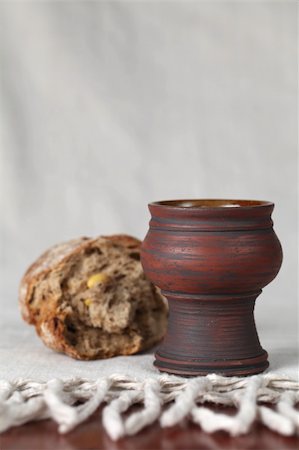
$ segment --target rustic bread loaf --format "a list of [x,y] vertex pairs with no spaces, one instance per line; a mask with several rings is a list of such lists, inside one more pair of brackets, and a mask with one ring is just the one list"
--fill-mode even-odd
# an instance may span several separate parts
[[166,331],[167,315],[167,307],[164,299],[158,291],[145,277],[140,262],[140,241],[127,235],[102,236],[95,239],[83,237],[54,246],[44,253],[29,268],[21,281],[19,298],[22,315],[27,322],[34,325],[37,332],[47,346],[75,358],[85,360],[132,354],[151,347],[161,339]]

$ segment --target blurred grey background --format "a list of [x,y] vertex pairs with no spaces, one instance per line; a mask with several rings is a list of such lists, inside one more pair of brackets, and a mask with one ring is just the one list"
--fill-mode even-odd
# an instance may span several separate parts
[[17,292],[19,280],[29,263],[51,244],[80,235],[94,235],[124,232],[143,238],[147,230],[148,219],[147,202],[155,200],[190,197],[250,198],[274,201],[276,205],[273,217],[276,230],[284,249],[284,263],[278,278],[266,289],[257,303],[257,320],[261,336],[277,335],[277,329],[294,338],[298,331],[297,282],[297,45],[296,1],[252,2],[234,1],[181,1],[39,1],[0,1],[0,163],[1,313],[9,320],[18,317]]

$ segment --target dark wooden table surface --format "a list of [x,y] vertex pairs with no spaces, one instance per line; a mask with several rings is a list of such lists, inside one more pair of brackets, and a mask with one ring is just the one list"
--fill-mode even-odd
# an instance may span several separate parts
[[146,428],[136,436],[124,438],[116,442],[112,441],[104,431],[99,418],[99,412],[97,412],[85,423],[66,435],[58,434],[56,424],[48,420],[29,424],[9,430],[0,436],[0,450],[93,450],[97,449],[110,450],[236,450],[299,450],[299,437],[283,437],[258,424],[255,425],[249,434],[234,438],[223,432],[208,434],[200,430],[198,426],[185,422],[176,427],[161,429],[158,423]]

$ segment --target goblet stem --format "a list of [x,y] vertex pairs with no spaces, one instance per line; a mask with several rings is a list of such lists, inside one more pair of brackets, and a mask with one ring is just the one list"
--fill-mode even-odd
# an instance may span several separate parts
[[247,375],[262,372],[268,367],[267,354],[260,345],[253,314],[255,301],[261,291],[243,294],[196,295],[168,292],[163,291],[163,295],[168,299],[170,312],[169,317],[167,334],[157,351],[155,364],[160,370],[185,376],[204,375],[215,372],[227,375]]

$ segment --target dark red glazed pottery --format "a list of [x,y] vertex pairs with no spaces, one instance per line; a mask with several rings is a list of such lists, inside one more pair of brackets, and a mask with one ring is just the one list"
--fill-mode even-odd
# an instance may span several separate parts
[[170,312],[167,334],[156,353],[155,365],[162,371],[185,376],[202,375],[213,372],[228,375],[247,375],[262,372],[268,367],[267,352],[261,347],[255,325],[253,312],[256,298],[264,287],[274,279],[280,268],[282,260],[282,251],[280,243],[274,231],[271,216],[274,206],[272,202],[247,200],[176,200],[156,202],[149,204],[151,215],[150,228],[142,244],[141,259],[144,270],[148,278],[161,289],[164,296],[168,299]]

